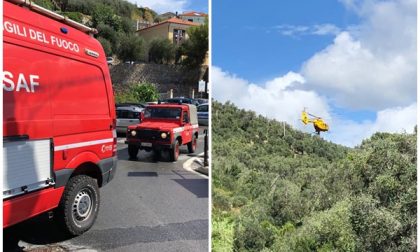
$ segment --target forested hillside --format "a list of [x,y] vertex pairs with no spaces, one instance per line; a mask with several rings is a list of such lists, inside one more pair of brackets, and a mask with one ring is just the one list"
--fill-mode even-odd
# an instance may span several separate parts
[[212,241],[213,251],[416,251],[416,136],[412,134],[399,134],[377,133],[354,149],[348,148],[324,141],[319,137],[297,131],[286,125],[286,130],[284,135],[282,123],[259,116],[253,112],[241,110],[228,103],[224,105],[213,101],[212,109],[212,176],[213,180],[212,201]]
[[106,55],[110,56],[116,53],[122,60],[137,60],[144,51],[144,49],[135,47],[144,47],[144,42],[139,37],[134,35],[136,28],[136,21],[139,20],[151,23],[160,21],[156,12],[148,8],[139,7],[125,0],[35,0],[34,2],[46,8],[66,16],[76,21],[97,29],[99,32],[96,36],[103,46]]

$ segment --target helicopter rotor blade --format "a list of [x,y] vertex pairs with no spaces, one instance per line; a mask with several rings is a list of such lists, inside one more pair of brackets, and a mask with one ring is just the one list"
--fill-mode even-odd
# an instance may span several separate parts
[[321,118],[321,117],[314,115],[310,113],[306,113],[309,115],[316,118]]

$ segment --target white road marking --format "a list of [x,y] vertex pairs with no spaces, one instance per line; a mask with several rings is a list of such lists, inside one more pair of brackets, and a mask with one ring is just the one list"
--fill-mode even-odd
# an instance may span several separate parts
[[183,168],[188,171],[192,172],[204,178],[208,179],[208,176],[207,176],[192,169],[191,170],[191,165],[195,160],[199,159],[198,156],[204,155],[204,152],[201,153],[196,156],[198,157],[192,157],[188,159],[188,160],[183,163]]

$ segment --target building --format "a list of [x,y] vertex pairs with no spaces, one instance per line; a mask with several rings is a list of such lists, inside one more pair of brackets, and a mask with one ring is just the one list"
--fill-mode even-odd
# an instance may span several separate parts
[[150,42],[152,40],[156,38],[167,38],[173,43],[178,45],[188,38],[187,32],[188,28],[199,25],[200,24],[180,19],[174,17],[164,21],[141,29],[137,31],[137,34],[143,38],[146,42]]
[[[188,37],[187,30],[191,27],[198,26],[201,24],[173,17],[169,19],[159,23],[150,25],[146,27],[142,28],[137,31],[137,34],[141,37],[148,43],[157,38],[165,38],[170,40],[174,44],[179,45],[189,38]],[[205,59],[202,65],[208,65],[208,53]],[[149,55],[145,55],[143,60],[148,61],[149,59]]]
[[189,12],[185,12],[179,15],[179,18],[183,20],[192,22],[202,24],[204,24],[207,18],[207,14],[199,12],[191,11]]

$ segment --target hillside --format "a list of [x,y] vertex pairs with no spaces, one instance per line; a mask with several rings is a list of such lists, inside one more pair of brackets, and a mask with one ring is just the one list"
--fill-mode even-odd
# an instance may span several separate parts
[[[127,54],[133,54],[132,49],[134,43],[144,47],[144,42],[135,36],[136,25],[138,20],[151,23],[161,20],[156,12],[148,8],[139,7],[125,0],[34,0],[35,3],[82,23],[90,27],[96,28],[99,32],[95,36],[101,43],[107,56],[118,55],[120,59]],[[144,48],[135,50],[142,51],[136,54],[144,54]]]
[[348,148],[324,141],[319,137],[297,131],[286,125],[285,135],[282,123],[259,116],[253,112],[241,110],[228,103],[223,105],[213,100],[212,111],[212,200],[213,220],[212,246],[215,251],[415,251],[416,245],[416,135],[377,133],[354,149]]

